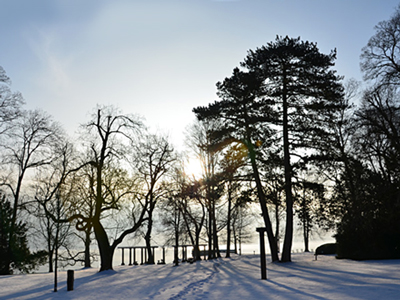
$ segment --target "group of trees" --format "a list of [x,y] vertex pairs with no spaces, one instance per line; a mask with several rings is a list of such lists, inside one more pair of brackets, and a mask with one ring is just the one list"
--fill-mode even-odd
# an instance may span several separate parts
[[[252,221],[248,216],[254,203],[258,203],[267,234],[272,261],[290,261],[294,229],[298,224],[302,231],[307,252],[310,234],[315,226],[336,230],[339,257],[362,258],[400,257],[400,190],[400,96],[398,88],[400,83],[400,6],[389,21],[383,21],[376,26],[376,33],[362,50],[361,65],[367,87],[360,92],[360,83],[350,79],[345,83],[333,68],[337,50],[327,54],[321,53],[316,44],[296,38],[281,37],[255,50],[250,50],[240,66],[234,69],[232,75],[217,84],[219,99],[207,106],[193,108],[197,120],[186,132],[187,145],[202,165],[202,176],[198,178],[186,175],[183,155],[176,152],[165,136],[149,133],[139,117],[122,113],[113,107],[98,107],[87,123],[81,126],[80,136],[72,143],[57,123],[43,111],[28,111],[23,109],[24,102],[20,94],[11,91],[11,81],[0,66],[0,204],[1,274],[10,274],[15,270],[28,271],[46,259],[51,272],[59,259],[90,266],[93,260],[91,246],[96,243],[100,259],[100,271],[111,269],[115,250],[129,235],[141,236],[148,252],[148,263],[155,263],[151,247],[156,229],[164,236],[166,244],[190,244],[194,246],[194,258],[200,260],[200,244],[207,243],[209,260],[221,256],[220,243],[225,242],[229,257],[232,242],[237,249],[237,241]],[[34,253],[29,252],[28,232],[44,241],[46,248]],[[283,239],[282,255],[279,259],[281,240]]]
[[[58,258],[57,251],[62,246],[64,259],[84,262],[85,266],[90,266],[92,259],[90,247],[94,236],[99,250],[102,270],[111,269],[114,251],[127,235],[138,230],[146,220],[151,220],[151,215],[157,196],[159,182],[174,160],[171,146],[166,139],[149,135],[139,136],[146,131],[138,117],[120,114],[117,110],[110,107],[99,108],[88,123],[82,126],[82,133],[78,144],[73,145],[68,141],[64,132],[48,115],[41,111],[27,111],[23,109],[23,101],[20,93],[12,93],[9,79],[1,67],[0,113],[1,117],[1,172],[0,176],[1,198],[1,274],[11,274],[14,270],[27,271],[37,266],[48,256],[49,270],[53,271],[53,257]],[[35,253],[29,253],[27,233],[34,235],[47,248]],[[84,251],[76,253],[76,235],[84,242]],[[152,152],[138,152],[142,149],[150,151],[151,146],[156,150]]]
[[279,260],[277,240],[273,232],[267,204],[277,200],[272,198],[274,193],[267,195],[263,183],[263,178],[270,176],[276,177],[267,180],[278,180],[285,199],[286,216],[285,233],[281,261],[290,261],[293,235],[294,186],[293,181],[298,173],[306,169],[311,163],[313,156],[320,152],[326,143],[330,143],[332,135],[332,125],[342,104],[343,88],[340,82],[341,78],[330,69],[336,56],[335,51],[328,55],[321,54],[314,43],[300,41],[301,38],[277,37],[276,41],[250,52],[241,65],[242,69],[235,68],[232,76],[217,84],[220,100],[206,107],[198,107],[193,110],[200,120],[220,120],[220,125],[213,128],[213,144],[223,147],[242,144],[247,150],[268,237],[273,262]]
[[[2,192],[0,196],[1,200],[0,212],[1,216],[0,223],[1,254],[0,271],[1,274],[9,274],[13,268],[17,268],[26,271],[34,267],[38,261],[42,260],[44,252],[31,253],[29,250],[27,236],[27,224],[18,217],[18,208],[21,204],[22,192],[22,182],[26,174],[30,169],[43,164],[46,159],[45,154],[41,159],[31,158],[34,151],[45,153],[46,149],[41,144],[46,134],[41,132],[36,135],[34,132],[40,127],[41,120],[39,115],[33,113],[27,114],[20,109],[23,102],[21,94],[12,92],[10,86],[10,80],[5,73],[4,69],[0,68],[0,142],[4,151],[7,155],[2,156],[2,164],[1,185],[8,189],[10,197],[12,198],[12,205]],[[11,147],[11,143],[9,142],[11,138],[15,138],[15,145],[19,149]]]
[[[254,51],[250,50],[239,68],[234,68],[232,76],[217,84],[219,100],[205,107],[193,108],[197,118],[204,122],[215,122],[210,132],[210,149],[229,149],[234,146],[244,148],[247,153],[251,176],[263,216],[273,261],[278,261],[280,230],[273,230],[270,210],[285,210],[284,242],[280,261],[290,261],[295,212],[303,233],[306,251],[311,230],[317,225],[325,229],[334,229],[338,247],[338,257],[359,259],[400,257],[400,223],[398,217],[400,210],[399,172],[400,103],[400,46],[400,6],[390,20],[380,22],[376,27],[376,33],[362,50],[361,68],[364,73],[364,90],[360,91],[361,84],[353,80],[345,81],[332,70],[336,56],[336,50],[327,55],[319,52],[316,44],[302,41],[298,38],[281,37]],[[275,217],[275,227],[279,227],[279,217]]]
[[[207,151],[202,136],[206,131],[202,124],[193,127],[192,140],[200,139],[198,143],[192,143],[193,150],[203,154],[205,179],[191,178],[185,174],[183,166],[186,159],[174,150],[167,137],[161,134],[150,134],[139,117],[122,113],[112,107],[98,107],[93,113],[90,120],[80,128],[80,134],[75,143],[71,142],[56,122],[43,111],[28,111],[23,109],[23,101],[20,94],[11,92],[10,81],[2,68],[2,89],[0,95],[2,100],[0,189],[1,193],[1,274],[9,274],[16,270],[28,271],[47,261],[50,272],[57,269],[57,264],[60,260],[70,264],[80,263],[89,268],[94,258],[92,245],[97,245],[100,262],[100,271],[112,269],[115,250],[129,235],[141,238],[147,249],[147,263],[155,263],[152,248],[154,244],[153,235],[160,233],[168,238],[163,242],[170,245],[189,244],[195,245],[196,258],[200,258],[199,244],[211,239],[210,258],[216,257],[219,250],[217,234],[229,227],[229,234],[244,227],[241,219],[246,211],[248,201],[239,205],[235,199],[238,188],[231,187],[229,205],[221,199],[225,184],[222,179],[209,184],[208,179],[214,171],[215,158]],[[229,211],[229,225],[226,225],[226,206]],[[32,254],[28,249],[34,247],[41,250]],[[219,189],[218,197],[212,190],[217,184]],[[36,238],[28,240],[28,235]]]
[[400,212],[400,167],[399,137],[400,131],[400,96],[399,92],[400,80],[399,66],[400,56],[399,48],[400,28],[400,5],[388,21],[381,21],[375,28],[376,32],[362,50],[361,59],[361,69],[364,73],[364,78],[368,86],[361,94],[360,106],[350,108],[347,112],[343,112],[341,120],[337,127],[339,140],[336,154],[340,160],[340,173],[336,174],[335,180],[336,184],[333,196],[335,200],[330,208],[340,219],[336,237],[339,245],[338,253],[339,257],[347,257],[359,259],[372,258],[400,258],[400,222],[398,216]]

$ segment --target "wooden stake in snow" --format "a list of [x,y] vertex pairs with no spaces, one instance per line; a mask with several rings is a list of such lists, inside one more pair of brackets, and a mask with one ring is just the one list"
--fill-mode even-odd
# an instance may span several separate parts
[[67,273],[67,291],[72,291],[74,288],[74,270],[68,270]]
[[260,227],[255,229],[257,230],[255,231],[259,232],[260,236],[260,251],[261,269],[261,279],[265,280],[267,279],[267,275],[266,270],[267,272],[265,253],[265,248],[264,233],[266,232],[266,228],[264,227]]

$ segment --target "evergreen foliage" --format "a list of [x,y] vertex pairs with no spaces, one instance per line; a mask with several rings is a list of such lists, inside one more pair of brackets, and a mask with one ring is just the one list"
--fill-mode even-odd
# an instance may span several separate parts
[[[10,203],[5,196],[1,196],[0,199],[0,275],[7,275],[12,273],[17,270],[26,273],[34,269],[40,265],[46,263],[47,251],[39,251],[35,253],[31,253],[28,246],[27,233],[27,228],[26,224],[20,221],[14,226],[14,238],[11,247],[11,253],[8,251],[10,243],[10,234],[12,218],[12,209]],[[9,260],[11,264],[8,263]]]
[[[250,50],[241,66],[247,70],[245,72],[235,68],[232,76],[217,84],[221,101],[215,102],[207,107],[200,107],[193,109],[199,119],[215,118],[223,120],[223,127],[213,132],[225,142],[236,141],[245,144],[249,152],[249,156],[252,161],[254,178],[257,183],[257,188],[270,245],[274,244],[274,239],[268,214],[263,187],[258,182],[258,170],[255,160],[257,149],[261,144],[270,149],[271,156],[276,148],[281,149],[285,179],[284,187],[286,200],[286,227],[284,247],[281,261],[291,261],[290,257],[293,235],[293,191],[292,182],[295,164],[293,156],[296,155],[296,162],[306,162],[308,153],[316,154],[323,149],[327,143],[331,142],[332,131],[330,126],[337,120],[338,112],[342,107],[343,89],[341,79],[332,68],[336,57],[336,50],[327,55],[320,52],[316,44],[302,41],[298,38],[281,37],[277,36],[276,40],[254,51]],[[273,261],[278,260],[273,246],[271,250]]]
[[357,195],[354,199],[348,198],[346,213],[339,224],[336,236],[338,246],[337,250],[338,258],[363,259],[377,259],[400,258],[400,220],[398,217],[400,213],[400,207],[398,185],[385,181],[379,173],[375,172],[356,162],[353,165],[354,178],[358,178],[356,184],[362,188],[358,190]]
[[376,31],[364,48],[361,57],[361,68],[364,73],[364,78],[374,84],[363,93],[361,104],[351,119],[355,126],[352,133],[351,144],[354,151],[348,150],[346,154],[342,156],[344,165],[340,177],[343,182],[337,181],[333,199],[337,209],[332,210],[342,216],[338,225],[336,237],[338,244],[338,258],[371,259],[400,258],[400,194],[400,95],[398,90],[400,81],[400,70],[398,62],[400,57],[398,41],[400,30],[400,5],[388,21],[382,21],[375,27]]
[[353,137],[353,148],[357,151],[346,161],[347,165],[341,176],[342,182],[338,181],[335,187],[335,195],[333,199],[340,208],[336,213],[342,211],[342,217],[339,223],[336,237],[338,244],[338,257],[343,258],[363,259],[400,258],[400,222],[398,218],[400,211],[400,170],[399,165],[400,150],[398,137],[400,132],[400,113],[399,97],[393,89],[387,86],[365,91],[362,104],[353,117],[353,121],[359,126]]

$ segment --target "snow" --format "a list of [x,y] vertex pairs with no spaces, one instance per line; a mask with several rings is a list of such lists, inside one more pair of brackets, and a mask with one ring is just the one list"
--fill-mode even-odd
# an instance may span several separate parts
[[400,299],[400,260],[362,261],[338,260],[333,256],[319,256],[316,262],[312,253],[294,253],[291,263],[267,263],[267,280],[261,280],[260,263],[259,255],[234,256],[229,259],[224,258],[211,261],[199,261],[192,264],[183,263],[176,267],[171,265],[115,266],[115,270],[98,273],[96,269],[83,269],[75,271],[74,291],[67,291],[66,283],[67,271],[59,272],[57,293],[53,292],[53,274],[48,273],[4,276],[0,277],[0,299],[172,299],[228,299],[232,300],[271,299]]

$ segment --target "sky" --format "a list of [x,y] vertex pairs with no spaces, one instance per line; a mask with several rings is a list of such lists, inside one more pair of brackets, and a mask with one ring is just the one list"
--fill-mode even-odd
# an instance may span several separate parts
[[215,84],[229,76],[245,57],[247,52],[274,40],[277,35],[295,37],[317,43],[321,52],[328,54],[332,49],[337,48],[336,70],[340,76],[362,80],[359,64],[359,57],[362,49],[374,33],[374,26],[380,21],[389,19],[399,4],[397,0],[211,0],[0,0],[0,64],[12,81],[12,90],[22,92],[28,109],[43,109],[64,127],[68,134],[73,135],[80,125],[89,121],[90,114],[97,105],[114,105],[125,113],[136,114],[145,118],[145,123],[153,131],[169,135],[171,141],[178,150],[183,150],[185,128],[194,121],[193,107],[206,105],[217,100]]

